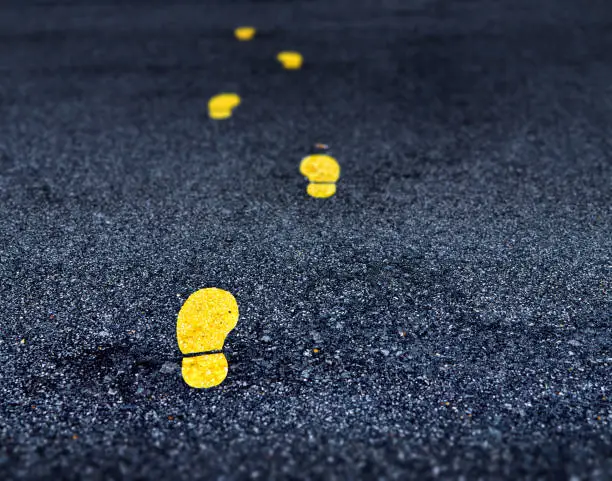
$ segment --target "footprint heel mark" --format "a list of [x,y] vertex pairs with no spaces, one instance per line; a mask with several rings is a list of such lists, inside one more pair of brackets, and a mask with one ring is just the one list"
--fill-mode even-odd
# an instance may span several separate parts
[[249,26],[242,26],[235,29],[234,32],[235,37],[240,41],[249,41],[253,39],[256,33],[256,28]]
[[182,364],[182,375],[184,380],[190,387],[199,388],[208,388],[216,386],[222,383],[226,378],[228,371],[228,363],[225,354],[207,354],[199,356],[189,357],[184,358]]
[[216,288],[206,288],[197,291],[190,295],[181,308],[178,314],[177,327],[177,341],[180,349],[184,356],[182,363],[182,375],[185,382],[190,386],[196,388],[208,388],[221,384],[228,374],[228,362],[222,351],[226,337],[237,324],[239,317],[238,305],[233,295],[226,291]]
[[282,65],[284,69],[289,70],[297,70],[301,68],[303,63],[303,59],[302,55],[298,52],[292,51],[282,51],[277,55],[277,59]]
[[311,196],[317,198],[327,198],[333,196],[336,192],[336,183],[340,176],[340,166],[336,159],[326,154],[315,154],[305,157],[301,162],[300,167],[300,171],[310,182],[307,188],[307,193]]
[[232,116],[233,111],[241,102],[240,96],[234,93],[222,93],[212,97],[208,103],[209,118],[217,120],[226,119]]

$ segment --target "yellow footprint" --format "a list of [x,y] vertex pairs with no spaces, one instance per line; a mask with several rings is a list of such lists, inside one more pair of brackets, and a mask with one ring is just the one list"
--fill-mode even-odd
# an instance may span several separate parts
[[221,93],[211,98],[208,103],[209,116],[213,119],[225,119],[231,117],[233,111],[241,102],[240,96],[234,93]]
[[300,172],[309,179],[310,183],[307,188],[307,192],[310,196],[318,198],[327,198],[333,196],[336,192],[336,183],[340,176],[340,166],[334,158],[328,155],[322,154],[314,154],[306,157],[301,161],[300,168]]
[[240,41],[249,41],[253,39],[255,35],[256,31],[256,29],[252,27],[247,26],[243,26],[235,29],[234,33],[236,38]]
[[182,363],[182,375],[185,382],[190,386],[196,388],[209,388],[220,384],[226,378],[228,370],[228,364],[225,356],[221,351],[228,333],[236,326],[239,316],[238,306],[233,294],[217,288],[205,288],[197,291],[190,295],[179,311],[177,325],[177,340],[181,352],[190,357],[184,357]]
[[296,70],[301,68],[303,62],[303,58],[301,54],[297,52],[291,51],[282,51],[277,56],[277,60],[282,64],[285,69],[290,70]]

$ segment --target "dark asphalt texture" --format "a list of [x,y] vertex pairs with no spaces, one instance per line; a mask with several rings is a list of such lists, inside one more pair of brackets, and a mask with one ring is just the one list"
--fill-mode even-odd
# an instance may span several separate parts
[[[41,2],[3,1],[0,28],[0,479],[105,480],[308,480],[612,480],[612,8],[608,0],[312,1],[92,2]],[[191,292],[210,285],[232,291],[242,309],[239,324],[226,341],[230,375],[218,389],[193,390],[183,383],[175,334],[176,314]],[[316,142],[327,143],[343,168],[336,196],[327,200],[309,199],[298,165]],[[244,101],[227,122],[207,119],[207,99],[223,90],[240,93]],[[301,72],[282,71],[274,56],[286,48],[301,51],[306,61]],[[254,42],[238,43],[232,29],[244,23],[260,29]]]

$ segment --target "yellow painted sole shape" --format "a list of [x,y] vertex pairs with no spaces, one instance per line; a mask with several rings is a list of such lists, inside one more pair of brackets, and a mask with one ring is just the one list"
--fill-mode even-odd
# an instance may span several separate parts
[[244,26],[246,27],[239,27],[235,29],[234,33],[236,38],[240,41],[249,41],[253,39],[255,35],[256,31],[256,29],[252,27],[248,27]]
[[212,97],[208,103],[208,110],[210,118],[215,119],[226,119],[231,117],[234,109],[241,104],[241,100],[240,96],[234,93],[222,93]]
[[301,68],[303,63],[303,59],[302,55],[298,52],[286,51],[282,51],[277,56],[277,60],[282,64],[285,69],[290,70],[296,70]]
[[178,314],[177,325],[177,341],[182,354],[199,354],[196,356],[183,358],[182,369],[183,378],[188,385],[195,388],[210,387],[220,384],[227,376],[228,364],[224,354],[210,351],[219,351],[223,349],[225,340],[230,331],[236,326],[239,318],[238,305],[232,293],[216,288],[205,288],[197,291],[190,295],[181,308]]
[[310,196],[318,198],[327,198],[333,196],[336,192],[336,183],[340,176],[340,166],[336,159],[326,154],[315,154],[305,157],[300,164],[300,172],[311,182],[307,187],[307,192]]

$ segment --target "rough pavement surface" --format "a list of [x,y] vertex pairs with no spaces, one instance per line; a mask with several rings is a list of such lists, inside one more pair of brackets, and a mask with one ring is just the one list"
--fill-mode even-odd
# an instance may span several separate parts
[[[476,479],[612,480],[612,321],[611,317],[612,187],[612,11],[608,0],[326,1],[93,2],[34,3],[4,1],[0,18],[0,479],[263,479]],[[176,314],[189,294],[208,285],[230,290],[238,299],[242,318],[225,343],[231,372],[220,388],[192,390],[181,380],[175,332]],[[336,196],[328,200],[308,199],[298,163],[317,141],[327,143],[343,168]],[[215,123],[206,117],[206,100],[222,91],[239,92],[244,101],[230,120]],[[285,48],[302,51],[306,62],[301,72],[282,71],[274,56]],[[243,23],[260,29],[253,43],[237,43],[231,31]]]

